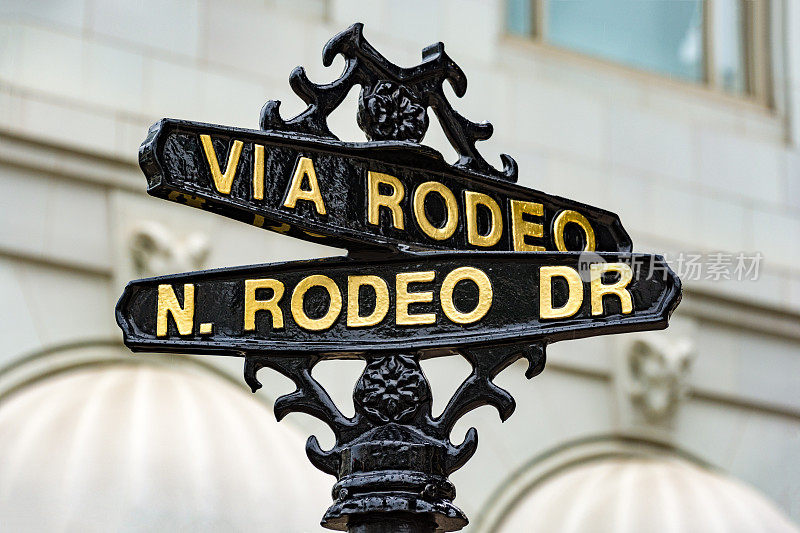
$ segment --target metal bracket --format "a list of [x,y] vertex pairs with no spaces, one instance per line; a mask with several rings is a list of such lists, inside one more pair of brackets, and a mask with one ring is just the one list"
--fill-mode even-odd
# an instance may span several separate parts
[[421,353],[377,353],[364,355],[367,364],[354,389],[355,414],[351,417],[344,416],[321,385],[310,374],[320,358],[307,356],[285,357],[246,355],[244,369],[245,380],[254,392],[262,386],[255,375],[264,367],[272,368],[292,380],[297,387],[295,391],[276,400],[274,409],[278,421],[291,412],[302,412],[323,420],[333,431],[336,441],[331,450],[322,450],[316,436],[310,436],[306,445],[307,456],[316,467],[338,479],[332,490],[333,503],[324,516],[322,524],[329,529],[344,530],[371,515],[378,517],[391,513],[399,513],[413,517],[412,521],[434,524],[438,531],[456,531],[468,524],[467,517],[452,503],[456,491],[448,476],[467,462],[477,449],[477,429],[470,427],[461,445],[450,442],[450,434],[456,422],[470,411],[484,405],[493,405],[504,422],[513,412],[516,405],[511,395],[492,381],[501,371],[523,356],[529,365],[526,375],[529,379],[543,371],[545,363],[545,346],[544,342],[527,345],[513,345],[461,350],[461,355],[472,364],[472,372],[457,390],[440,416],[432,417],[430,385],[419,364]]

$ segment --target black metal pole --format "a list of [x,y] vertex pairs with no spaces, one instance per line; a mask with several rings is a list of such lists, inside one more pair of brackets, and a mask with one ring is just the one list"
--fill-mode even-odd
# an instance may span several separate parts
[[348,530],[349,533],[385,533],[389,532],[406,533],[433,533],[437,527],[435,520],[429,515],[417,515],[409,513],[373,513],[365,515],[354,516],[349,519]]

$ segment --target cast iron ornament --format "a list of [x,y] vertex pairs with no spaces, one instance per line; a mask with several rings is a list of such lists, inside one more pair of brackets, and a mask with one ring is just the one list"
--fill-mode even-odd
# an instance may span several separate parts
[[365,87],[361,90],[357,120],[358,124],[370,140],[399,140],[420,143],[424,136],[429,123],[427,112],[417,96],[404,86],[388,81],[380,81],[373,88]]
[[[323,49],[323,64],[328,67],[339,53],[346,60],[343,74],[331,84],[314,85],[299,66],[290,74],[290,87],[309,107],[288,121],[281,118],[278,101],[268,101],[261,110],[260,131],[165,119],[154,125],[140,149],[140,165],[147,178],[150,194],[305,240],[347,248],[350,257],[181,274],[130,282],[116,308],[126,345],[135,351],[231,355],[244,357],[244,379],[254,392],[261,386],[256,373],[270,367],[292,380],[297,390],[274,401],[277,420],[297,411],[320,419],[333,429],[336,444],[324,451],[314,435],[307,440],[306,453],[315,467],[338,478],[332,492],[333,503],[320,523],[327,528],[362,533],[382,531],[430,532],[459,530],[469,522],[454,504],[455,489],[447,476],[465,464],[477,449],[477,431],[470,427],[462,443],[452,444],[449,434],[460,417],[485,404],[496,408],[503,422],[515,411],[515,401],[492,380],[520,357],[528,361],[527,379],[543,371],[547,343],[584,336],[663,328],[680,300],[680,281],[658,256],[631,254],[632,242],[614,213],[518,186],[516,161],[502,153],[503,170],[494,169],[478,152],[474,144],[493,135],[491,123],[473,123],[454,110],[441,89],[447,80],[459,98],[466,92],[466,76],[438,43],[423,49],[421,64],[403,69],[385,59],[364,38],[360,22],[332,38]],[[495,288],[500,308],[486,311],[488,326],[479,322],[460,327],[442,323],[415,330],[385,321],[369,331],[342,326],[342,316],[325,331],[312,333],[287,319],[285,326],[264,329],[264,317],[242,332],[240,303],[246,281],[287,274],[286,283],[296,282],[292,275],[313,269],[329,274],[342,292],[349,274],[394,274],[395,263],[419,270],[432,270],[440,279],[453,267],[464,268],[466,262],[489,273],[506,272]],[[452,236],[443,240],[423,235],[411,216],[420,216],[419,205],[412,210],[410,194],[395,206],[408,218],[404,229],[383,212],[377,222],[366,222],[363,182],[373,172],[398,178],[410,193],[433,179],[460,199],[474,194],[499,207],[505,229],[502,238],[480,248],[470,241],[461,215]],[[633,274],[629,310],[614,302],[606,316],[595,317],[594,305],[585,301],[565,321],[519,313],[520,305],[531,302],[530,283],[540,274],[522,275],[543,265],[575,266],[585,259],[579,250],[599,251],[585,262],[643,262],[663,268],[663,280]],[[367,364],[354,389],[355,415],[345,417],[311,373],[316,363],[328,357],[362,358]],[[473,369],[437,418],[431,414],[431,388],[420,367],[419,359],[456,353],[467,359]],[[286,206],[287,182],[305,158],[315,165],[321,186],[328,189],[327,211],[306,200]],[[356,120],[370,142],[352,143],[339,141],[327,126],[327,119],[356,84],[361,86]],[[460,158],[450,166],[437,151],[420,144],[429,126],[429,106]],[[451,314],[466,313],[475,300],[450,287]],[[552,298],[569,301],[570,289],[589,286],[585,279],[551,286]],[[309,314],[324,312],[333,304],[308,291]],[[523,247],[508,228],[513,222],[526,225]],[[155,312],[161,313],[162,287],[171,310],[156,321]],[[440,219],[444,210],[424,204],[425,215]],[[533,247],[558,253],[500,253]],[[473,230],[485,238],[486,222],[474,222]],[[428,301],[440,305],[444,292]],[[469,252],[423,252],[435,250],[473,250]],[[521,334],[507,326],[515,320]],[[514,212],[515,203],[530,209]],[[601,283],[616,283],[606,275]]]
[[496,171],[478,152],[474,143],[491,137],[494,129],[489,122],[476,123],[467,119],[453,109],[443,92],[442,85],[447,80],[458,97],[463,97],[467,88],[467,79],[460,67],[447,55],[441,42],[426,47],[422,53],[422,63],[412,68],[402,68],[390,62],[369,44],[363,35],[363,23],[357,23],[330,39],[323,49],[323,64],[329,67],[338,53],[345,58],[344,72],[340,78],[329,84],[317,85],[309,80],[303,67],[296,67],[290,75],[289,83],[294,92],[308,105],[307,109],[292,119],[284,121],[279,114],[280,101],[270,101],[262,108],[260,125],[263,130],[290,131],[337,139],[327,126],[327,116],[340,105],[352,87],[357,84],[362,87],[359,103],[358,124],[370,139],[408,141],[419,143],[423,138],[428,122],[426,108],[431,107],[437,115],[445,135],[459,155],[459,159],[453,166],[515,182],[517,178],[517,164],[511,156],[502,153],[503,171]]
[[413,356],[392,354],[376,357],[369,361],[354,390],[355,407],[365,416],[374,422],[380,424],[408,422],[419,409],[426,405],[430,408],[430,389],[421,372],[418,361]]
[[432,417],[430,387],[419,365],[419,354],[394,353],[367,358],[367,365],[354,390],[355,415],[349,419],[343,415],[311,373],[319,357],[277,357],[247,355],[245,362],[244,378],[254,392],[262,386],[255,376],[261,368],[270,367],[293,381],[298,390],[276,400],[274,408],[278,421],[291,412],[304,412],[329,424],[337,441],[330,450],[322,450],[316,437],[310,436],[305,447],[308,457],[317,468],[339,478],[332,490],[333,503],[322,520],[323,527],[339,530],[353,530],[353,520],[372,514],[401,513],[412,515],[421,528],[410,531],[457,531],[468,523],[466,516],[452,503],[456,489],[447,477],[467,462],[477,450],[477,429],[470,428],[461,444],[453,445],[449,436],[456,422],[468,412],[484,405],[494,406],[504,422],[513,412],[516,404],[510,394],[491,381],[496,375],[521,356],[528,360],[527,379],[537,376],[545,366],[544,342],[525,346],[500,346],[463,350],[459,352],[472,364],[472,372],[455,393],[439,417]]

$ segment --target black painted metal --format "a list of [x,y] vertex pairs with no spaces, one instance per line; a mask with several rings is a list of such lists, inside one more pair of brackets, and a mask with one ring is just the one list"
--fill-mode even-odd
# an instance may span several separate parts
[[[468,243],[464,220],[464,191],[475,191],[492,197],[503,210],[503,236],[497,244],[483,250],[513,251],[509,207],[511,199],[542,204],[543,215],[535,219],[544,226],[544,238],[529,242],[556,252],[552,236],[553,219],[563,210],[574,210],[585,216],[595,230],[597,251],[627,252],[632,250],[631,240],[616,214],[575,201],[544,193],[462,167],[454,167],[446,163],[439,152],[422,145],[396,141],[354,143],[278,131],[267,132],[170,119],[163,119],[152,127],[140,150],[140,165],[148,179],[149,194],[305,240],[356,251],[395,250],[399,248],[466,250],[480,248]],[[459,202],[459,225],[452,237],[439,242],[427,236],[414,221],[411,206],[413,193],[420,184],[428,181],[437,181],[450,189]],[[392,225],[387,209],[382,211],[379,225],[368,224],[367,215],[367,171],[379,172],[395,176],[405,185],[405,195],[400,204],[405,216],[405,228],[401,230]],[[294,169],[300,156],[312,158],[327,213],[321,216],[310,202],[301,202],[293,209],[282,206]],[[201,134],[211,135],[220,167],[225,170],[232,144],[236,139],[244,143],[230,194],[223,194],[216,189],[199,138]],[[263,199],[254,200],[252,187],[255,144],[265,146],[265,187]],[[579,229],[571,228],[566,237],[568,249],[578,251],[584,248],[583,237]],[[427,202],[426,209],[432,222],[437,223],[445,218],[443,203]]]
[[[347,357],[375,351],[406,350],[428,352],[512,342],[536,342],[544,337],[548,343],[597,335],[663,328],[680,298],[680,281],[659,256],[640,254],[591,254],[592,262],[579,253],[506,252],[427,252],[419,254],[403,254],[377,260],[357,260],[335,258],[223,269],[161,277],[130,282],[119,302],[116,316],[127,345],[136,351],[187,352],[240,356],[251,352],[316,354],[327,357]],[[440,291],[444,279],[451,271],[468,266],[485,273],[492,286],[491,308],[478,322],[461,324],[449,320],[443,312]],[[333,280],[342,299],[341,309],[332,325],[319,332],[298,326],[291,302],[293,291],[301,280],[320,273]],[[560,319],[539,318],[540,267],[565,266],[585,273],[582,304],[574,315]],[[631,264],[634,276],[628,287],[633,299],[633,313],[621,314],[619,298],[606,298],[604,316],[592,316],[590,303],[589,264],[602,262]],[[388,311],[377,325],[366,327],[349,327],[346,318],[348,309],[356,305],[348,297],[348,277],[368,273],[385,281],[389,299]],[[159,285],[171,285],[179,299],[183,302],[183,284],[194,284],[195,330],[190,334],[180,336],[170,320],[168,336],[156,337],[156,311]],[[283,283],[283,295],[277,305],[282,312],[283,327],[274,329],[270,312],[258,312],[254,331],[243,330],[245,280],[273,279]],[[432,302],[411,304],[413,314],[434,313],[434,323],[410,326],[396,324],[396,276],[419,271],[434,271],[434,281],[412,283],[409,292],[431,292]],[[302,304],[310,318],[320,318],[328,312],[331,298],[326,290],[319,287],[307,291]],[[466,281],[460,282],[453,294],[456,307],[468,312],[476,307],[479,293],[476,284]],[[552,300],[560,307],[568,299],[568,287],[564,280],[554,279]],[[363,316],[374,311],[376,292],[365,289],[359,299]],[[199,334],[197,323],[213,323],[213,333]]]
[[[559,340],[664,327],[680,299],[680,281],[658,256],[631,254],[632,242],[614,213],[515,185],[518,167],[512,157],[502,154],[503,170],[494,169],[476,150],[475,142],[491,137],[492,125],[472,122],[454,110],[441,89],[447,80],[459,98],[466,93],[466,76],[438,43],[423,50],[421,65],[404,69],[389,62],[364,39],[362,24],[355,24],[326,43],[322,62],[328,67],[339,53],[346,65],[340,78],[326,85],[313,84],[300,66],[290,74],[290,87],[309,107],[294,118],[283,120],[276,100],[262,107],[259,131],[165,119],[154,125],[140,149],[140,165],[147,178],[150,194],[302,239],[347,248],[351,257],[205,271],[130,282],[116,308],[126,344],[136,351],[208,353],[244,357],[244,379],[254,391],[261,387],[256,374],[265,366],[293,380],[297,390],[275,400],[275,414],[279,420],[294,411],[314,415],[332,428],[337,442],[324,451],[314,435],[307,440],[306,452],[314,466],[338,478],[332,492],[333,502],[321,522],[325,527],[359,533],[456,531],[468,520],[453,503],[455,488],[447,478],[477,451],[477,431],[472,427],[459,445],[449,441],[453,425],[477,406],[492,405],[504,421],[515,411],[515,400],[492,380],[520,357],[528,361],[528,379],[544,370],[546,345]],[[411,218],[410,195],[424,181],[436,181],[449,188],[462,204],[467,190],[489,195],[502,209],[503,234],[498,243],[477,253],[467,239],[462,207],[454,234],[441,242],[428,237]],[[539,317],[539,267],[566,266],[584,273],[583,292],[591,291],[587,273],[590,263],[619,262],[633,266],[632,311],[624,313],[615,296],[603,301],[603,314],[593,314],[587,295],[573,316],[553,319]],[[435,281],[415,284],[413,292],[431,291],[431,303],[414,303],[413,313],[436,313],[435,323],[412,326],[395,322],[397,296],[389,295],[389,310],[382,321],[370,327],[347,327],[347,276],[369,274],[381,277],[392,289],[398,272],[434,271]],[[512,199],[542,204],[542,236],[529,243],[554,251],[553,222],[558,213],[569,209],[585,216],[595,231],[597,254],[582,255],[586,238],[572,226],[564,236],[567,253],[514,252],[509,206]],[[493,294],[490,308],[481,319],[464,325],[445,318],[439,297],[442,280],[453,268],[476,267],[489,277]],[[295,322],[288,298],[299,279],[314,273],[330,277],[345,301],[340,316],[325,330],[305,330]],[[367,364],[353,391],[355,415],[345,417],[311,373],[322,358],[362,357]],[[431,389],[418,362],[423,358],[459,353],[473,368],[438,418],[431,414]],[[370,170],[399,178],[407,193],[400,205],[409,220],[403,230],[394,227],[384,211],[378,224],[368,224],[365,181]],[[267,313],[261,313],[252,332],[243,330],[244,279],[275,279],[284,284],[286,297],[279,304],[286,326],[273,329]],[[289,181],[300,156],[312,159],[328,212],[322,216],[309,201],[288,209],[283,205]],[[171,317],[161,337],[156,330],[158,285],[166,285],[185,306],[184,284],[193,284],[195,297],[191,332],[180,336]],[[370,141],[357,143],[339,141],[327,126],[327,118],[356,84],[361,86],[356,120]],[[213,180],[199,135],[210,135],[217,165],[224,171],[235,140],[243,143],[230,192],[221,192]],[[420,144],[429,125],[428,107],[432,109],[460,159],[450,166],[438,152]],[[326,292],[308,290],[302,307],[312,318],[325,314],[332,303]],[[453,292],[453,304],[464,312],[476,306],[477,286],[463,281]],[[264,195],[257,200],[253,183],[256,144],[264,147]],[[565,283],[552,282],[552,301],[565,302],[570,291]],[[434,203],[423,208],[432,222],[444,221],[445,207]],[[362,296],[366,313],[376,304],[376,293]],[[200,323],[212,324],[211,331],[198,329]],[[421,250],[472,250],[426,252]]]
[[[409,522],[422,522],[408,531],[427,531],[425,523],[433,520],[440,531],[456,531],[468,523],[466,517],[453,503],[455,488],[446,477],[465,464],[477,449],[477,430],[470,427],[462,444],[453,445],[448,437],[455,423],[466,413],[483,405],[493,405],[504,421],[514,412],[515,402],[509,394],[491,381],[497,374],[522,355],[530,363],[526,375],[530,379],[542,371],[545,363],[544,344],[534,344],[522,348],[515,346],[496,346],[460,352],[472,363],[472,372],[455,393],[439,417],[432,417],[430,387],[420,367],[418,354],[392,353],[367,357],[367,365],[354,390],[355,415],[349,419],[343,415],[311,373],[319,357],[295,357],[247,356],[245,364],[245,379],[254,391],[262,386],[255,376],[262,367],[273,368],[293,381],[298,390],[275,401],[275,413],[279,420],[290,412],[304,412],[325,421],[334,432],[337,441],[331,450],[322,450],[315,436],[309,438],[306,447],[308,457],[317,468],[338,478],[332,492],[334,502],[323,518],[323,526],[344,531],[350,524],[351,531],[392,531],[396,529],[376,529],[387,520],[379,516],[386,512],[399,512],[417,517],[407,517]],[[378,524],[363,525],[365,517],[378,515]],[[352,528],[354,519],[363,529]]]
[[349,521],[348,531],[351,533],[384,533],[388,532],[399,533],[427,533],[436,531],[437,526],[436,522],[426,515],[413,514],[400,512],[381,512],[379,513],[352,516]]
[[493,127],[488,122],[476,123],[467,119],[453,109],[443,92],[443,84],[447,80],[457,96],[462,97],[466,93],[467,79],[460,67],[445,53],[443,43],[436,43],[425,48],[422,53],[423,63],[411,68],[401,68],[388,61],[367,42],[363,35],[363,24],[357,23],[330,39],[323,49],[323,64],[329,67],[338,53],[344,57],[346,64],[342,76],[331,84],[317,85],[308,79],[302,66],[295,68],[291,74],[289,82],[293,90],[308,106],[306,110],[288,121],[284,121],[279,114],[280,101],[269,101],[261,111],[261,129],[302,133],[324,138],[337,139],[327,126],[327,116],[339,106],[354,85],[360,85],[358,123],[370,140],[421,142],[428,125],[427,106],[434,110],[448,139],[460,156],[454,167],[515,182],[517,178],[517,164],[508,154],[500,154],[504,167],[500,172],[490,166],[476,150],[475,142],[491,138]]

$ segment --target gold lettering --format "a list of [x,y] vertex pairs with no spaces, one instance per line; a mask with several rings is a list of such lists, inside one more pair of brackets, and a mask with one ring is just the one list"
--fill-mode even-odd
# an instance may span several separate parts
[[546,247],[538,245],[532,245],[525,242],[525,236],[529,236],[539,238],[543,238],[543,228],[542,224],[530,222],[523,219],[523,214],[525,214],[539,217],[543,216],[543,208],[542,204],[531,202],[516,200],[511,200],[511,221],[513,241],[513,246],[515,251],[544,251]]
[[581,227],[584,232],[586,239],[586,244],[583,251],[594,251],[596,246],[595,241],[595,235],[592,227],[587,219],[581,214],[575,211],[569,210],[562,210],[556,217],[553,225],[554,239],[556,247],[558,251],[568,251],[564,239],[564,233],[566,225],[571,222],[576,224]]
[[[423,232],[430,237],[436,240],[444,240],[450,238],[456,230],[458,222],[458,209],[456,199],[451,190],[440,183],[431,181],[422,184],[415,190],[413,201],[413,208],[416,220]],[[447,211],[447,218],[444,226],[439,228],[432,225],[426,216],[424,207],[426,197],[430,192],[435,192],[439,194],[445,202]]]
[[230,194],[231,187],[234,179],[243,146],[242,141],[234,140],[229,153],[225,172],[223,174],[220,168],[217,156],[210,135],[202,134],[200,136],[205,155],[208,162],[215,186],[218,192],[222,194]]
[[[321,215],[326,215],[326,209],[320,192],[316,174],[312,160],[307,157],[301,157],[298,161],[292,179],[286,199],[283,206],[295,209],[297,200],[306,200],[314,203],[317,213]],[[303,176],[308,176],[309,190],[302,190]]]
[[157,308],[156,337],[163,337],[168,335],[168,315],[171,313],[180,335],[190,335],[193,331],[194,303],[194,284],[184,284],[184,305],[182,306],[178,303],[177,297],[172,286],[168,284],[160,284],[158,288]]
[[264,165],[265,149],[264,145],[254,144],[254,151],[253,176],[253,198],[260,200],[264,198]]
[[202,208],[205,201],[204,199],[195,196],[189,195],[175,191],[171,191],[168,195],[169,200],[177,202],[179,198],[184,200],[185,204],[194,207],[198,208]]
[[[495,200],[488,195],[471,191],[465,191],[465,204],[468,242],[474,246],[490,247],[496,244],[501,238],[503,225],[501,209]],[[491,215],[488,234],[482,235],[478,232],[477,223],[477,205],[482,205],[486,207],[490,210]]]
[[[393,226],[398,229],[404,229],[404,219],[402,210],[400,205],[405,193],[403,183],[395,177],[390,175],[371,171],[368,171],[368,223],[374,225],[379,225],[380,221],[380,208],[385,207],[389,209],[391,213]],[[391,187],[393,192],[389,195],[381,195],[378,188],[382,184]]]
[[[484,272],[474,267],[461,267],[453,270],[445,278],[440,291],[440,303],[445,314],[452,322],[460,324],[468,324],[476,322],[485,316],[492,304],[493,292],[490,280]],[[457,309],[453,300],[453,294],[456,284],[463,280],[471,280],[478,288],[478,303],[472,311],[464,313]]]
[[[619,297],[621,305],[621,312],[624,314],[630,314],[633,308],[631,295],[627,288],[632,279],[633,275],[631,267],[627,264],[623,263],[595,263],[590,265],[590,271],[591,279],[590,284],[591,304],[592,316],[602,315],[604,311],[603,300],[603,295],[614,295]],[[617,282],[607,285],[602,284],[602,275],[608,272],[619,272],[620,278]]]
[[[330,328],[338,317],[342,308],[342,299],[340,291],[338,287],[332,279],[324,275],[312,275],[302,279],[297,285],[292,293],[291,304],[291,312],[296,323],[302,328],[308,330],[317,331]],[[326,314],[322,318],[313,319],[307,316],[304,309],[304,297],[307,291],[313,286],[322,286],[328,293],[330,301]]]
[[268,229],[277,232],[284,234],[288,233],[291,229],[291,225],[284,223],[283,223],[279,226],[268,226]]
[[[570,267],[564,266],[545,266],[540,268],[540,318],[544,319],[563,318],[571,317],[577,313],[580,308],[583,301],[583,284],[578,271]],[[562,277],[567,281],[568,287],[567,302],[561,307],[557,308],[553,308],[552,290],[552,277]]]
[[[272,279],[260,279],[256,280],[245,280],[244,315],[244,331],[255,331],[255,316],[257,311],[269,311],[272,317],[272,329],[280,329],[284,328],[283,314],[278,304],[284,293],[284,284],[278,280]],[[270,289],[273,291],[271,296],[266,300],[258,300],[256,297],[256,291],[260,289]]]
[[433,291],[416,292],[410,293],[408,290],[409,283],[415,283],[430,282],[435,279],[435,271],[421,271],[417,272],[400,273],[396,275],[396,324],[401,325],[415,325],[432,324],[436,322],[436,315],[432,313],[417,314],[411,315],[408,311],[409,304],[414,303],[425,303],[433,301]]
[[[359,327],[372,326],[381,322],[385,317],[389,308],[389,294],[387,284],[382,278],[372,275],[361,275],[357,276],[348,276],[348,283],[347,327]],[[366,285],[371,286],[375,293],[375,306],[373,312],[367,316],[360,316],[359,288]]]

